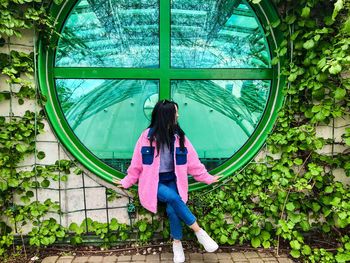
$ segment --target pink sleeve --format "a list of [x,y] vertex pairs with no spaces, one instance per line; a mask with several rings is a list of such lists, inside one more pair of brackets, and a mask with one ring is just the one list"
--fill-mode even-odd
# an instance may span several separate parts
[[138,140],[135,147],[132,158],[131,163],[127,171],[127,176],[122,179],[121,181],[123,188],[128,188],[135,184],[138,180],[143,168],[142,163],[141,147],[143,134],[142,133]]
[[194,148],[186,136],[185,138],[185,143],[188,151],[187,158],[188,158],[187,169],[188,174],[192,175],[196,181],[202,182],[208,184],[208,185],[212,183],[214,179],[214,176],[210,175],[207,171],[205,167],[200,161],[198,157],[198,155]]

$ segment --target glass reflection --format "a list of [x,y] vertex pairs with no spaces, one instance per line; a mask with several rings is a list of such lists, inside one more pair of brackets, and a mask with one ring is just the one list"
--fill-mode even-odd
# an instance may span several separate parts
[[190,1],[184,0],[173,0],[171,3],[171,67],[178,68],[266,68],[270,67],[270,55],[263,30],[259,26],[259,22],[255,17],[254,12],[246,1],[242,0],[225,0],[221,1],[213,0],[194,0]]
[[126,172],[131,160],[133,151],[135,144],[141,133],[149,124],[149,122],[144,113],[144,103],[153,95],[159,93],[159,80],[115,80],[93,79],[56,79],[56,87],[61,107],[67,121],[73,131],[77,137],[87,149],[104,162],[119,171]]
[[59,42],[56,57],[56,67],[159,67],[159,5],[158,0],[141,1],[135,0],[112,0],[108,1],[100,0],[80,0],[74,7],[64,25],[62,33],[63,37]]
[[201,160],[205,165],[207,169],[214,169],[236,153],[247,141],[253,133],[261,118],[267,104],[271,80],[218,80],[171,80],[171,89],[172,99],[179,104],[179,122],[194,146]]

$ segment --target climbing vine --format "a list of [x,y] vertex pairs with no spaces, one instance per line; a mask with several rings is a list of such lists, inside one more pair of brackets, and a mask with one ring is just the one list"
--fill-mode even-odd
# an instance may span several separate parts
[[[223,245],[242,245],[248,242],[254,247],[275,248],[278,254],[281,248],[290,248],[291,257],[301,258],[306,262],[350,262],[350,189],[348,184],[341,183],[335,176],[335,170],[350,177],[350,127],[344,124],[339,140],[334,140],[334,136],[324,138],[318,134],[319,130],[341,119],[349,120],[350,101],[349,96],[350,85],[349,68],[350,3],[344,0],[329,1],[323,0],[304,0],[298,1],[274,0],[281,18],[269,25],[282,31],[285,39],[275,52],[276,56],[271,63],[276,64],[280,56],[286,58],[281,72],[286,81],[284,87],[285,103],[279,114],[274,130],[269,136],[266,149],[267,161],[250,164],[219,187],[209,192],[204,190],[190,194],[190,206],[207,232]],[[45,114],[41,111],[33,112],[27,110],[23,116],[8,115],[0,117],[0,212],[3,216],[0,223],[0,256],[4,256],[7,249],[13,246],[15,236],[22,236],[22,228],[29,223],[33,226],[29,234],[29,244],[35,246],[47,246],[66,239],[74,246],[84,244],[87,233],[93,233],[102,240],[102,247],[108,247],[114,242],[129,240],[133,237],[130,227],[137,230],[137,242],[149,242],[158,228],[158,221],[151,222],[146,217],[136,221],[131,227],[112,218],[109,224],[86,219],[81,224],[71,223],[68,229],[51,217],[49,213],[62,213],[58,202],[37,200],[36,191],[41,188],[48,188],[53,181],[67,181],[69,177],[82,172],[71,160],[60,160],[51,165],[34,165],[25,169],[20,167],[22,161],[34,155],[37,160],[45,158],[46,152],[36,150],[35,144],[36,136],[44,131]],[[0,46],[5,47],[11,37],[20,38],[23,30],[35,29],[35,33],[50,47],[50,35],[55,34],[53,19],[46,13],[48,3],[40,0],[3,0],[0,4]],[[6,78],[6,85],[1,87],[0,103],[7,103],[16,100],[20,106],[29,100],[34,101],[40,106],[41,100],[38,96],[34,80],[35,59],[38,54],[10,50],[10,53],[0,53],[0,68],[2,76]],[[163,238],[169,238],[169,222],[163,219]],[[322,247],[317,239],[327,240],[331,247]],[[136,202],[139,215],[149,214]],[[119,197],[110,190],[108,201]],[[334,148],[340,149],[340,153],[326,152]],[[184,233],[190,240],[193,236],[189,230]],[[13,231],[16,223],[18,234]],[[251,0],[255,5],[260,0]],[[163,208],[161,215],[166,214]]]

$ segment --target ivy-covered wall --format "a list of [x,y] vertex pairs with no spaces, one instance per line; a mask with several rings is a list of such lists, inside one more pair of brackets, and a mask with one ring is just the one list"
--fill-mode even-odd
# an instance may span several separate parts
[[[350,85],[349,63],[350,5],[349,1],[304,0],[298,1],[274,0],[281,19],[273,22],[270,27],[279,27],[286,39],[276,53],[287,60],[281,73],[286,77],[285,93],[285,103],[279,114],[279,118],[264,147],[254,161],[221,185],[191,194],[189,204],[204,228],[222,245],[240,245],[248,243],[254,247],[272,248],[278,252],[281,247],[290,249],[291,256],[311,262],[350,262],[350,153],[349,95]],[[24,235],[23,243],[38,246],[50,245],[61,242],[69,242],[73,245],[85,244],[91,235],[97,236],[103,246],[107,247],[118,241],[132,239],[136,242],[147,242],[155,238],[158,232],[165,238],[169,238],[169,224],[167,220],[156,220],[140,206],[135,192],[123,191],[102,181],[78,164],[57,140],[42,109],[46,99],[41,96],[35,77],[37,52],[36,45],[40,37],[49,49],[53,47],[49,37],[52,33],[53,21],[46,12],[49,3],[38,0],[3,0],[0,4],[0,124],[0,201],[1,223],[0,256]],[[192,235],[189,230],[185,233],[189,239]],[[163,218],[165,210],[157,216]],[[314,240],[324,240],[318,243]]]

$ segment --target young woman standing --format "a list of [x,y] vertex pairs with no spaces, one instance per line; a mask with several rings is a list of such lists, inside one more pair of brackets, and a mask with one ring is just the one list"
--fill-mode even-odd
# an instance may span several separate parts
[[157,201],[166,203],[167,207],[166,211],[169,217],[171,237],[174,239],[173,244],[174,262],[184,262],[185,258],[181,241],[182,235],[181,219],[188,226],[193,229],[198,240],[204,247],[207,252],[214,252],[218,247],[217,243],[199,226],[195,217],[186,205],[188,198],[188,182],[187,175],[189,174],[193,176],[195,180],[208,184],[216,183],[221,176],[213,176],[208,173],[204,166],[200,161],[194,148],[177,122],[178,114],[178,105],[174,102],[163,100],[157,103],[154,108],[152,114],[151,125],[141,135],[136,144],[132,159],[131,164],[127,171],[127,175],[122,181],[117,181],[118,187],[128,188],[138,181],[138,189],[141,205],[153,213],[157,213]]

